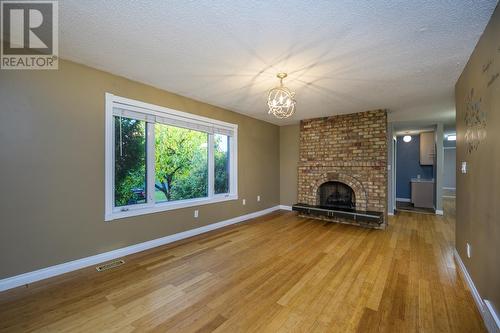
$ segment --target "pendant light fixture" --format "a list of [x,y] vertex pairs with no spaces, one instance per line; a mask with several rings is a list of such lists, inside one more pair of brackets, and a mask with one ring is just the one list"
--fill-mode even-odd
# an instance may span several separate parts
[[268,100],[267,102],[269,110],[268,113],[273,114],[276,118],[281,119],[287,118],[293,115],[295,111],[296,102],[294,96],[295,98],[295,93],[290,90],[283,85],[283,79],[287,77],[287,73],[278,73],[277,76],[280,80],[280,85],[276,87],[271,89],[268,94]]

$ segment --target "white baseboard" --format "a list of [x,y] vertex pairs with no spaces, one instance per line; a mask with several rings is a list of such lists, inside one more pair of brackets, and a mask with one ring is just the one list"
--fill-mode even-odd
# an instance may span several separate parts
[[435,210],[435,214],[438,215],[444,215],[444,211],[442,210]]
[[409,198],[396,198],[396,201],[405,202],[411,202],[411,199]]
[[491,302],[485,299],[484,302],[488,311],[493,319],[495,323],[496,327],[496,331],[494,332],[500,332],[500,318],[499,318],[497,313]]
[[275,206],[263,210],[240,216],[216,223],[211,224],[198,228],[189,230],[175,234],[137,244],[95,255],[48,267],[18,275],[10,277],[0,280],[0,291],[6,290],[38,281],[97,264],[153,248],[197,235],[264,215],[283,208],[280,206]]
[[473,298],[480,313],[482,317],[486,327],[490,333],[496,333],[500,332],[500,321],[497,315],[490,302],[482,299],[469,274],[461,258],[456,249],[454,249],[454,256],[456,261],[465,280],[471,291]]
[[280,208],[278,209],[290,211],[292,210],[292,206],[282,205],[277,206]]

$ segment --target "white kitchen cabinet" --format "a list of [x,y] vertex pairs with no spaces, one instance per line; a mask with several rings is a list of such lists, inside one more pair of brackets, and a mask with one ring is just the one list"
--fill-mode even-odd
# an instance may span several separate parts
[[435,144],[435,132],[424,132],[420,134],[420,165],[434,165],[435,155],[436,155]]

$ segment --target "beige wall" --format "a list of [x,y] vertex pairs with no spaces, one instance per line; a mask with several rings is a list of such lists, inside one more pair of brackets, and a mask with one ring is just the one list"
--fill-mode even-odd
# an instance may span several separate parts
[[281,126],[280,129],[280,204],[290,206],[297,203],[297,186],[298,176],[297,176],[299,157],[299,144],[300,126],[298,125]]
[[[456,247],[482,298],[492,301],[497,310],[500,310],[500,166],[500,76],[500,9],[497,5],[496,10],[455,87],[457,116],[457,168],[465,160],[469,166],[467,174],[457,173],[457,204]],[[468,101],[479,102],[480,111],[485,113],[487,135],[485,140],[479,144],[478,148],[469,153],[467,149],[467,143],[464,136],[467,129],[465,118],[467,110]],[[466,242],[472,245],[471,258],[467,259],[466,250]],[[475,91],[470,99],[472,89]]]
[[[279,204],[279,128],[274,125],[160,90],[155,88],[67,61],[61,61],[59,71],[0,71],[0,278],[6,277],[131,245],[260,210]],[[117,95],[238,124],[239,200],[200,206],[198,219],[193,218],[194,207],[124,219],[104,223],[104,95],[106,91]],[[247,206],[241,204],[241,198],[246,198]],[[261,202],[257,202],[256,195],[261,195]]]

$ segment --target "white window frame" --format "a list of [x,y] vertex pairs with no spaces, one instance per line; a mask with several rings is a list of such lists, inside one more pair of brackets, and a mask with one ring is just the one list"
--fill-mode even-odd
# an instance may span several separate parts
[[[114,95],[106,92],[105,100],[105,221],[111,221],[117,219],[165,211],[190,207],[238,199],[238,170],[237,145],[238,125],[217,120],[143,102]],[[202,128],[208,133],[208,197],[156,203],[154,193],[155,146],[154,141],[154,123],[161,123],[155,119],[161,119],[165,121],[175,121]],[[113,117],[115,108],[141,114],[146,117],[147,153],[146,167],[147,171],[147,203],[118,207],[114,207],[114,173],[114,128]],[[214,133],[231,133],[229,142],[230,168],[230,189],[229,193],[214,194],[214,153],[213,140]]]

